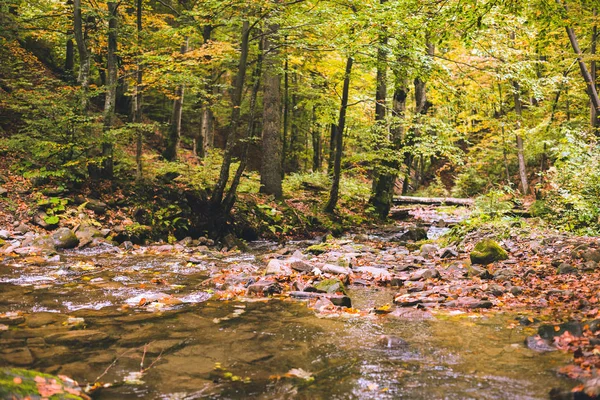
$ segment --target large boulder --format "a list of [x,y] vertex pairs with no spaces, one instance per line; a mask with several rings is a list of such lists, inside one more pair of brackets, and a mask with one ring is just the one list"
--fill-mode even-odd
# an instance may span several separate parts
[[498,243],[490,239],[486,239],[476,244],[475,248],[470,254],[471,263],[476,264],[487,265],[494,262],[508,259],[508,254]]
[[54,232],[51,236],[52,240],[53,240],[53,244],[56,249],[69,249],[77,247],[79,243],[79,239],[74,232],[67,228],[60,228]]

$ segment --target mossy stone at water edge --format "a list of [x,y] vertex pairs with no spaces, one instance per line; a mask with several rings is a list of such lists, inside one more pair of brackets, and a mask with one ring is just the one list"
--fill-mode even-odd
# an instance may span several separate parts
[[477,243],[474,249],[470,254],[470,259],[473,264],[487,265],[497,261],[504,260],[508,259],[508,253],[495,241],[490,239],[486,239]]
[[314,287],[318,290],[325,292],[329,294],[333,294],[337,292],[344,293],[342,294],[347,295],[347,291],[342,282],[339,279],[333,278],[331,279],[326,279],[315,284]]
[[5,399],[45,398],[53,400],[76,400],[89,399],[89,397],[82,392],[75,382],[65,377],[59,378],[59,377],[35,371],[23,369],[9,368],[11,369],[0,369],[0,398]]

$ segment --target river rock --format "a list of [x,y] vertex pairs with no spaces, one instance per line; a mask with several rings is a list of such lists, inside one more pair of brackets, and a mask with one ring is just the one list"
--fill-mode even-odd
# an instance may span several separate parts
[[70,229],[66,228],[60,228],[51,235],[54,247],[57,249],[68,249],[75,248],[79,244],[79,240],[75,234]]
[[470,254],[471,263],[476,264],[487,265],[494,262],[508,259],[508,253],[496,242],[490,239],[486,239],[477,243],[474,249]]
[[94,330],[76,330],[52,334],[45,337],[46,342],[52,344],[63,345],[92,346],[106,341],[110,339],[109,335],[103,332]]
[[425,258],[433,258],[438,254],[439,250],[439,249],[436,245],[432,244],[423,244],[420,249],[420,255]]
[[25,317],[15,312],[8,312],[6,313],[0,314],[0,324],[11,326],[22,324],[24,321],[25,323]]
[[409,278],[410,281],[417,281],[427,279],[432,279],[439,278],[440,274],[438,270],[434,268],[422,268],[412,273]]
[[320,268],[322,272],[327,273],[339,275],[348,275],[351,273],[351,269],[346,267],[343,267],[331,264],[325,264]]
[[10,232],[8,230],[2,229],[0,231],[0,239],[6,240],[10,238],[11,236]]
[[330,294],[334,294],[338,292],[345,294],[343,295],[347,295],[346,289],[343,283],[339,279],[335,278],[326,279],[314,284],[314,288],[321,292]]
[[349,297],[345,295],[332,295],[327,297],[333,304],[337,306],[351,308],[352,306],[350,297]]
[[8,193],[8,190],[6,188],[2,187],[0,187],[0,197],[7,197]]
[[79,247],[84,247],[88,245],[93,241],[94,237],[103,237],[99,230],[93,227],[88,225],[84,225],[79,227],[75,233],[75,234],[79,241]]
[[277,282],[261,280],[248,286],[247,291],[248,294],[252,294],[264,296],[270,296],[270,295],[282,293],[282,287]]
[[378,347],[397,350],[402,349],[407,349],[408,343],[403,339],[399,337],[391,335],[381,335],[377,342]]
[[506,292],[506,290],[503,286],[495,284],[494,285],[490,285],[487,290],[487,294],[488,293],[496,297],[500,297],[501,296]]
[[583,334],[583,327],[581,323],[577,321],[570,321],[561,324],[555,325],[547,324],[541,325],[538,329],[538,335],[542,338],[547,340],[551,340],[555,337],[560,336],[564,333],[567,332],[576,337],[581,337]]
[[542,338],[538,335],[533,336],[528,336],[525,340],[525,345],[530,349],[537,352],[545,352],[556,351],[556,348],[550,345],[548,341]]
[[86,204],[85,208],[92,211],[96,214],[101,215],[106,213],[108,207],[107,204],[99,200],[93,199],[89,199]]
[[273,259],[268,262],[264,275],[283,275],[288,276],[292,274],[292,271],[290,267],[286,265],[282,260]]
[[22,366],[26,366],[30,365],[34,362],[34,358],[31,352],[26,346],[22,348],[11,348],[3,349],[0,353],[0,358],[9,364],[13,365]]
[[354,270],[354,271],[359,273],[371,275],[373,278],[383,280],[388,280],[392,278],[392,275],[387,269],[374,267],[359,267]]
[[455,248],[450,247],[446,247],[446,248],[441,249],[439,253],[440,254],[440,258],[444,259],[445,258],[451,258],[458,257],[458,253]]
[[15,228],[15,232],[17,232],[24,235],[25,234],[31,231],[31,229],[26,225],[22,223],[21,223]]
[[289,265],[293,270],[306,273],[312,271],[314,267],[310,264],[302,260],[297,259],[294,259],[290,260]]
[[485,279],[490,279],[492,276],[488,270],[482,266],[481,265],[473,264],[468,267],[467,271],[467,275],[470,277],[479,277]]
[[427,232],[424,228],[419,227],[415,227],[410,229],[399,236],[397,238],[398,241],[417,241],[424,240],[428,239]]

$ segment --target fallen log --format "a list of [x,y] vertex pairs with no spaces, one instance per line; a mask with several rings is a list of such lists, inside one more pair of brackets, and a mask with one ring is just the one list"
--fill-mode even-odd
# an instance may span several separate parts
[[474,200],[469,198],[448,198],[422,197],[400,196],[396,196],[392,199],[394,204],[418,204],[441,205],[454,205],[469,206],[474,204]]

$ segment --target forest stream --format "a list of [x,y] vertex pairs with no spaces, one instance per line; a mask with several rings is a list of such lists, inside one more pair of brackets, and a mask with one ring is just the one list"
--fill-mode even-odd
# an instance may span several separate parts
[[[246,252],[231,254],[207,251],[195,259],[188,254],[150,254],[143,248],[126,254],[113,248],[70,251],[43,261],[38,257],[19,258],[1,263],[0,302],[3,311],[0,349],[2,366],[33,368],[45,372],[70,376],[82,384],[110,384],[93,391],[94,399],[134,398],[194,399],[198,398],[325,399],[372,398],[443,399],[546,399],[551,388],[571,389],[575,382],[558,376],[557,369],[568,362],[569,356],[561,352],[536,353],[524,345],[527,327],[507,328],[517,317],[509,313],[421,312],[413,307],[400,314],[381,315],[368,311],[392,301],[397,288],[350,285],[347,290],[355,313],[316,313],[303,302],[284,296],[263,297],[237,296],[228,301],[222,286],[211,279],[227,270],[228,283],[245,281],[262,266],[263,256],[282,248],[275,243],[257,242]],[[379,242],[381,250],[398,244],[386,241],[386,233],[347,237],[344,248],[362,248],[356,238],[368,239],[370,244]],[[303,250],[309,243],[287,243],[292,250]]]

